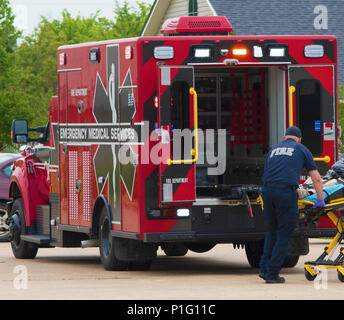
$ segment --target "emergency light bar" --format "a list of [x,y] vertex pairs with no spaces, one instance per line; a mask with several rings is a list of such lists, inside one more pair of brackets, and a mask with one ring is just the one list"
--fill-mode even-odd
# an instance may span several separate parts
[[190,56],[193,61],[210,61],[213,59],[214,53],[214,46],[211,44],[199,44],[195,45],[191,45],[190,48]]
[[269,52],[269,56],[272,57],[284,57],[285,55],[285,48],[270,48]]
[[197,58],[206,58],[210,57],[210,48],[196,48],[194,52],[194,57]]
[[66,64],[66,54],[64,53],[60,53],[59,56],[59,65],[62,66]]
[[306,45],[304,48],[304,53],[305,57],[312,58],[320,58],[324,56],[324,49],[323,45]]
[[247,55],[247,49],[243,48],[237,48],[239,49],[234,49],[232,50],[232,54],[236,56],[243,56]]
[[154,48],[154,58],[157,59],[170,59],[174,58],[174,48],[170,46],[160,46]]
[[271,58],[279,60],[278,59],[284,58],[288,56],[288,45],[286,44],[268,43],[264,45],[264,55]]
[[261,46],[254,46],[253,49],[253,56],[256,58],[262,58],[263,56],[263,51]]
[[89,54],[89,58],[90,62],[94,64],[99,63],[100,59],[100,53],[99,48],[91,48]]

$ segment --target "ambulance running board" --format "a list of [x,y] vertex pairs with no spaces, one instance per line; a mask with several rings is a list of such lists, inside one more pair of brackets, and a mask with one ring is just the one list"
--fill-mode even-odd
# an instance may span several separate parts
[[21,235],[21,240],[28,242],[29,242],[41,245],[45,245],[50,243],[50,236],[46,235]]

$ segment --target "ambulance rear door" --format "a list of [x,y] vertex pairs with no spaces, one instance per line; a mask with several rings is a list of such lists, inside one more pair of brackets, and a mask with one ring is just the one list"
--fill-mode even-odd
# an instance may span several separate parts
[[302,143],[308,147],[312,153],[316,161],[320,173],[325,174],[332,164],[336,161],[337,153],[337,134],[335,94],[335,69],[334,65],[314,65],[304,66],[290,66],[288,70],[289,76],[289,125],[297,125],[302,131]]
[[190,66],[172,66],[160,65],[158,69],[158,97],[159,101],[158,112],[158,127],[161,144],[161,160],[159,166],[159,182],[160,192],[159,194],[160,204],[167,203],[171,203],[190,202],[195,200],[196,192],[195,176],[196,144],[196,140],[193,136],[193,131],[195,127],[195,114],[197,107],[197,94],[193,91],[194,83],[194,69]]

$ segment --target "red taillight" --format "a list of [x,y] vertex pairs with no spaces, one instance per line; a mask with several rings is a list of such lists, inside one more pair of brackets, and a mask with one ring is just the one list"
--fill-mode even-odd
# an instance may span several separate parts
[[164,209],[163,212],[163,217],[167,217],[165,218],[169,217],[172,218],[176,217],[176,210],[174,209]]

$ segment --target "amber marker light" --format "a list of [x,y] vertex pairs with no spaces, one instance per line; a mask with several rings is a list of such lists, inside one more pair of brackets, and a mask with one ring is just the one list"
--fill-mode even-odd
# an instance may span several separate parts
[[246,48],[235,48],[232,50],[232,54],[235,56],[246,56],[248,52]]

